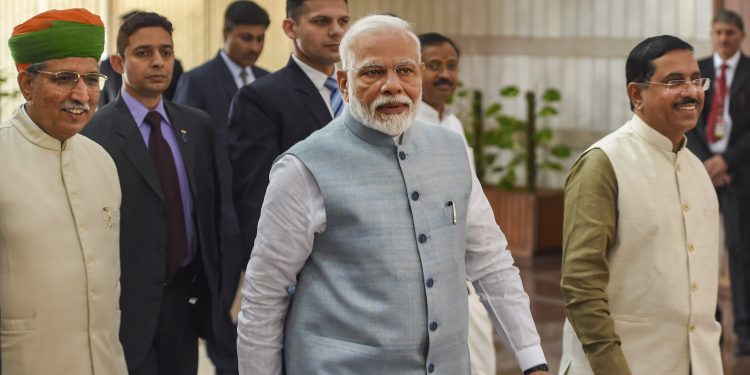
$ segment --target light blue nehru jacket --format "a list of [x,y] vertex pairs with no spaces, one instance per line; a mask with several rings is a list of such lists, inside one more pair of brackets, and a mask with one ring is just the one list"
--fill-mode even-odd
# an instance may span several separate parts
[[[343,115],[287,151],[302,161],[317,181],[325,202],[327,229],[315,237],[312,253],[298,277],[298,282],[285,323],[284,358],[287,375],[328,374],[470,374],[467,342],[467,293],[465,283],[466,214],[471,185],[470,171],[464,144],[460,137],[444,129],[415,122],[396,145],[391,137],[363,126],[346,110]],[[456,210],[454,225],[453,205]]]

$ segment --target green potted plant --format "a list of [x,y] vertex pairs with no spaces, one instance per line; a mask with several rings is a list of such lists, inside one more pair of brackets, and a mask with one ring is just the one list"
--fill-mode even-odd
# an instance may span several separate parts
[[[481,90],[461,89],[456,95],[468,99],[469,107],[464,117],[468,125],[467,138],[474,151],[477,175],[483,183],[485,192],[493,208],[496,219],[508,238],[511,251],[522,260],[531,260],[536,252],[561,250],[562,236],[563,192],[559,189],[540,189],[538,185],[538,175],[542,170],[563,171],[562,160],[570,156],[571,152],[568,146],[554,142],[554,133],[550,128],[538,126],[540,121],[558,115],[557,106],[561,99],[560,91],[549,87],[538,97],[534,91],[525,92],[526,118],[519,118],[504,111],[503,102],[495,102],[484,105]],[[502,101],[516,100],[520,98],[521,91],[516,85],[503,87],[499,92]],[[508,162],[500,163],[499,155],[504,151],[511,154]],[[490,182],[488,177],[500,175],[497,183]],[[525,168],[525,178],[519,178],[519,168]]]

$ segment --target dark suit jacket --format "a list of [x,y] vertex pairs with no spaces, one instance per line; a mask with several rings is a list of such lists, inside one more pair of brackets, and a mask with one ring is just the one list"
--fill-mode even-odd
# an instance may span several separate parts
[[[287,66],[274,73],[257,80],[239,90],[232,103],[229,118],[229,154],[233,169],[233,196],[238,219],[246,246],[252,248],[264,195],[269,181],[269,172],[275,158],[292,146],[331,121],[332,117],[320,93],[300,67],[290,57]],[[245,265],[249,258],[244,260]]]
[[[141,363],[148,352],[156,330],[162,296],[166,262],[166,224],[161,187],[151,156],[136,124],[122,97],[118,97],[116,101],[100,108],[82,133],[97,142],[110,154],[116,165],[122,190],[120,247],[121,263],[121,291],[120,306],[122,313],[120,336],[128,368]],[[177,136],[189,181],[194,209],[193,218],[198,244],[198,255],[196,259],[201,265],[196,282],[199,302],[204,308],[203,312],[210,311],[211,301],[209,295],[217,295],[219,278],[218,269],[219,260],[217,238],[218,193],[215,189],[212,142],[209,116],[203,111],[165,101],[165,109],[174,128],[186,131],[187,137]],[[212,322],[209,316],[201,318],[201,322]],[[199,327],[205,333],[205,327]]]
[[[228,137],[228,113],[233,98],[238,90],[236,83],[222,57],[218,53],[213,59],[181,76],[172,101],[207,111],[212,118],[212,124],[221,195],[221,276],[221,304],[223,312],[219,317],[220,321],[224,321],[225,328],[216,331],[216,339],[224,341],[224,346],[233,347],[236,343],[236,330],[229,318],[229,311],[237,289],[241,271],[245,269],[247,256],[249,249],[243,245],[232,199],[232,170],[227,149]],[[256,79],[269,74],[266,70],[253,66],[252,71]],[[215,348],[211,359],[220,354]],[[236,355],[231,360],[236,368]]]
[[[735,193],[741,201],[750,201],[750,58],[742,54],[740,59],[730,87],[729,98],[729,111],[732,121],[732,126],[728,146],[723,156],[728,166],[728,170],[732,177],[732,185]],[[711,88],[706,92],[704,107],[697,126],[687,134],[688,138],[688,148],[696,154],[701,160],[705,160],[713,156],[706,138],[706,126],[714,91],[714,81],[716,76],[712,56],[699,60],[699,67],[703,76],[712,79]]]
[[[100,72],[108,77],[103,88],[100,93],[100,100],[98,106],[100,108],[109,103],[114,101],[119,95],[122,84],[122,76],[118,73],[114,71],[109,58],[101,61],[99,66]],[[183,72],[183,68],[181,62],[175,58],[172,81],[167,89],[163,94],[166,99],[171,100],[174,94],[177,84],[177,82]]]

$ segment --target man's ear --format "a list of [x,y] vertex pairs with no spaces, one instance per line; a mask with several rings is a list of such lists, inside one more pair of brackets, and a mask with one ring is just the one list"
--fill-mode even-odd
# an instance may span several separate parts
[[115,54],[110,56],[110,64],[111,64],[114,71],[121,75],[125,74],[124,73],[124,59],[121,55],[117,54]]
[[627,87],[627,91],[629,99],[635,110],[639,111],[642,109],[643,103],[642,93],[643,89],[643,85],[639,83],[634,82],[630,82]]
[[349,101],[349,96],[347,80],[348,82],[348,76],[347,71],[338,70],[337,73],[337,83],[341,94],[343,99],[348,103]]
[[296,40],[296,30],[295,32],[294,28],[296,25],[295,21],[289,18],[287,18],[282,21],[282,28],[284,32],[287,36],[288,37],[293,40]]
[[18,74],[17,78],[17,82],[21,92],[25,100],[27,101],[31,100],[32,84],[32,80],[30,75],[27,71],[23,71]]

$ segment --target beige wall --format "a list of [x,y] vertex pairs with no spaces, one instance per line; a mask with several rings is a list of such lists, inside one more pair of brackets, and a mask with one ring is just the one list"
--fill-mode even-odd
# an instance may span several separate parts
[[[153,11],[161,14],[168,18],[173,23],[174,31],[173,37],[177,56],[188,70],[212,58],[223,45],[223,37],[222,32],[224,11],[231,0],[111,0],[105,22],[107,26],[107,51],[111,53],[115,52],[116,35],[119,24],[119,15],[135,9]],[[271,24],[267,32],[264,51],[260,58],[258,65],[271,70],[275,70],[285,65],[290,49],[289,39],[281,31],[281,23],[285,16],[285,1],[257,0],[255,1],[268,12],[271,19]]]

